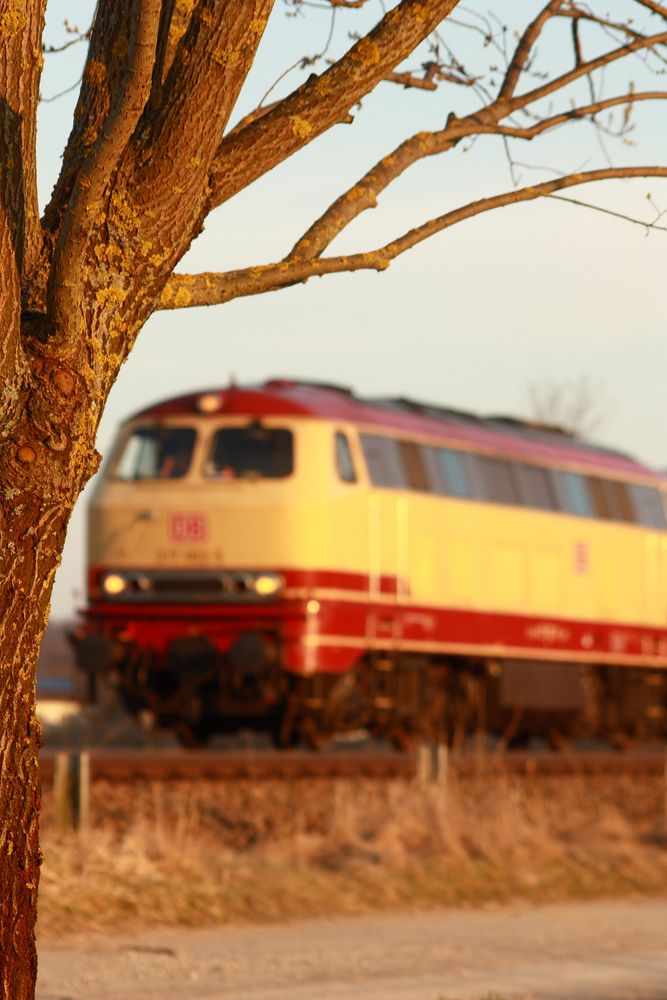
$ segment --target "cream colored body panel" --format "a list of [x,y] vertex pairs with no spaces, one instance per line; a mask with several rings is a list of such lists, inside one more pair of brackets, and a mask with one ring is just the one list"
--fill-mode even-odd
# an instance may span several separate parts
[[[355,427],[324,419],[265,417],[265,425],[294,431],[295,473],[284,479],[212,479],[203,474],[212,433],[219,426],[246,423],[248,418],[215,419],[194,417],[165,420],[170,425],[197,426],[203,431],[189,474],[182,479],[127,483],[104,477],[93,498],[90,513],[89,556],[91,566],[120,569],[247,568],[335,571],[367,576],[370,595],[381,595],[383,578],[397,578],[398,594],[382,600],[421,607],[443,607],[574,620],[640,624],[664,628],[667,624],[667,534],[637,526],[406,491],[372,488],[368,482]],[[359,482],[342,483],[335,469],[334,436],[336,429],[349,435]],[[206,537],[199,541],[175,541],[170,532],[171,518],[190,513],[206,520]]]

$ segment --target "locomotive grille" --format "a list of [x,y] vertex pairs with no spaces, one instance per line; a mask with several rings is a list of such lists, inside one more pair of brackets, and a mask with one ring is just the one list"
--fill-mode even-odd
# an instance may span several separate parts
[[217,577],[194,577],[184,579],[177,577],[154,578],[150,589],[153,593],[161,595],[180,594],[186,593],[192,595],[219,595],[225,592],[225,580]]
[[183,571],[123,571],[117,575],[122,577],[125,583],[124,589],[116,593],[104,593],[105,598],[123,602],[149,603],[158,601],[163,603],[247,602],[263,602],[273,595],[266,595],[256,592],[256,577],[263,575],[247,571]]

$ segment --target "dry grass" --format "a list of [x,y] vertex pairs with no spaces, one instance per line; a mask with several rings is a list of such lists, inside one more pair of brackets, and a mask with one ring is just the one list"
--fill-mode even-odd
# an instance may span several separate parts
[[520,898],[540,901],[577,897],[667,892],[667,842],[665,838],[661,782],[647,779],[569,778],[529,780],[489,774],[450,785],[446,791],[402,783],[384,784],[366,780],[177,785],[95,786],[94,827],[86,835],[59,837],[53,829],[46,800],[40,928],[44,936],[87,930],[124,929],[156,924],[185,926],[359,912],[382,908],[477,905]]

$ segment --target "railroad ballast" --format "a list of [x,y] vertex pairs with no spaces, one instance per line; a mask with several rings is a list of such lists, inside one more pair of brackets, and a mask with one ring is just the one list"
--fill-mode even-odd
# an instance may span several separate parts
[[579,440],[560,430],[502,417],[482,418],[401,398],[365,400],[340,387],[277,378],[259,386],[218,389],[170,399],[143,411],[124,423],[89,507],[89,600],[75,642],[79,664],[92,680],[112,682],[129,710],[197,745],[214,732],[251,727],[268,730],[285,747],[301,739],[315,745],[331,734],[364,727],[403,746],[418,738],[459,739],[483,730],[514,744],[537,734],[560,746],[575,736],[594,736],[619,743],[667,736],[667,528],[660,475],[626,455]]

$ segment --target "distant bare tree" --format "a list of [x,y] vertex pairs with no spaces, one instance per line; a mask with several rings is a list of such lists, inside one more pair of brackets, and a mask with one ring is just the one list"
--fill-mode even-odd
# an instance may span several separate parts
[[559,381],[549,380],[531,383],[528,387],[529,406],[531,418],[543,424],[556,425],[578,437],[590,436],[604,420],[606,407],[606,393],[600,383],[592,379],[587,374],[575,379]]

